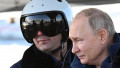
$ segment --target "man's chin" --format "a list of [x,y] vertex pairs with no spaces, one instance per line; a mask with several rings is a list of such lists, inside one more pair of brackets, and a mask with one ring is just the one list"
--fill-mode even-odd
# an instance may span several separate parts
[[46,54],[51,54],[51,52],[49,51],[43,50],[42,52]]
[[80,60],[82,64],[88,64],[86,63],[88,62],[83,59]]

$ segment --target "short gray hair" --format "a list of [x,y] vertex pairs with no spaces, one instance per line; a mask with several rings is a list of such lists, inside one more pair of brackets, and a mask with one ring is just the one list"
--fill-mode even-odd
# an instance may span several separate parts
[[98,9],[94,8],[87,8],[89,9],[85,9],[81,11],[81,12],[77,14],[77,16],[82,14],[83,15],[87,17],[88,17],[88,24],[90,25],[90,29],[96,34],[100,29],[105,29],[108,33],[108,38],[111,39],[112,39],[115,33],[115,30],[114,25],[112,20],[108,14]]

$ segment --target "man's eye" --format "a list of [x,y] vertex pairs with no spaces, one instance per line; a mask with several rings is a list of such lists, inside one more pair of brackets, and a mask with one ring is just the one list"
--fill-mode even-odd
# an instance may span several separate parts
[[75,41],[80,41],[77,39],[75,39]]
[[75,41],[80,41],[80,39],[75,39]]
[[76,43],[77,41],[81,41],[83,40],[77,39],[75,39]]

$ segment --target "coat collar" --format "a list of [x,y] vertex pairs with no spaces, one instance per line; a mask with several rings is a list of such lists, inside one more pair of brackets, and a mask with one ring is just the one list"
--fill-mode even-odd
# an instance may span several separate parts
[[115,33],[113,40],[115,42],[110,46],[109,51],[109,55],[111,59],[112,57],[113,59],[114,55],[115,57],[118,52],[120,48],[120,39],[119,34]]
[[109,47],[109,56],[103,61],[102,66],[101,68],[110,68],[113,64],[115,55],[116,57],[118,52],[119,52],[120,48],[120,39],[119,34],[115,33],[113,40],[114,43]]

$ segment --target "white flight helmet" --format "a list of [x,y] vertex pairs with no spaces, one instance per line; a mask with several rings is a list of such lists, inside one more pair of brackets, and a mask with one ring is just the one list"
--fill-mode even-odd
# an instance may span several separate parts
[[69,25],[70,25],[72,21],[73,15],[71,7],[66,0],[62,0],[61,2],[57,0],[31,0],[24,8],[22,14],[22,15],[27,14],[35,13],[39,12],[52,11],[62,11],[65,15],[67,19]]
[[[25,18],[22,19],[22,17],[26,17],[28,15],[32,14],[32,15],[36,13],[43,13],[51,11],[58,11],[59,13],[59,11],[63,13],[66,19],[66,20],[68,27],[71,23],[73,18],[72,10],[70,6],[66,0],[60,0],[62,1],[58,0],[30,0],[30,1],[24,8],[22,13],[20,25],[21,25],[21,29],[24,37],[27,41],[31,43],[32,41],[33,43],[32,38],[30,38],[28,37],[26,32],[24,30],[27,28],[24,29],[25,26],[22,26],[25,24],[22,22],[26,22],[22,20],[25,19]],[[62,33],[64,36],[62,37],[66,39],[64,40],[65,42],[68,37],[68,33],[70,32],[67,32],[67,37],[66,34],[64,35],[64,33]],[[69,30],[69,26],[68,29],[66,30]]]

